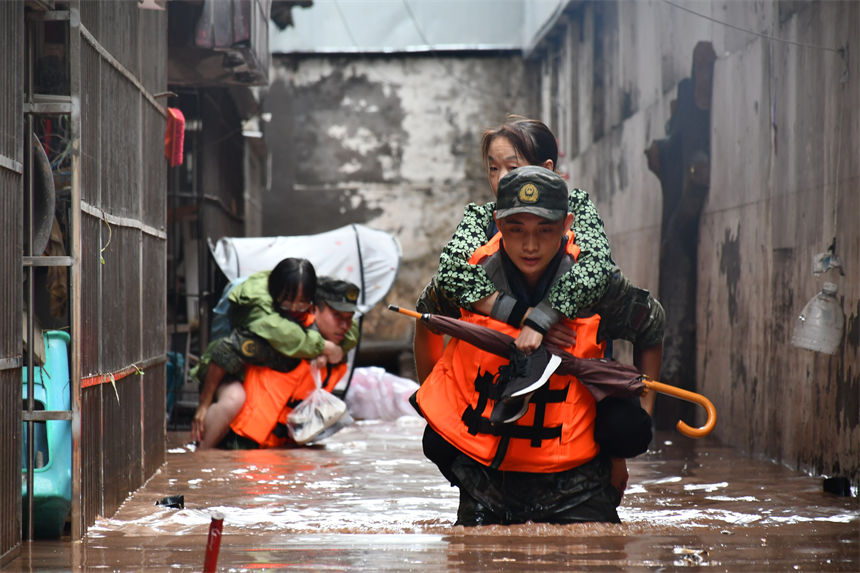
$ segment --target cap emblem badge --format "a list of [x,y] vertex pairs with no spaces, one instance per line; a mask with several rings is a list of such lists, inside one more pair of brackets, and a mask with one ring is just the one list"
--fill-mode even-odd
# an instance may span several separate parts
[[351,288],[347,291],[346,296],[346,298],[349,302],[354,303],[357,301],[358,297],[358,290],[353,288]]
[[539,192],[537,187],[532,183],[526,183],[520,188],[518,196],[519,200],[524,203],[536,203],[539,198]]

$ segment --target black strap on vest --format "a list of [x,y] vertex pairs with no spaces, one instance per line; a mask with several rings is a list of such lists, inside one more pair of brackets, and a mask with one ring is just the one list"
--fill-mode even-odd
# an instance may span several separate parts
[[565,402],[570,384],[561,389],[552,390],[547,383],[531,395],[530,404],[534,404],[535,412],[533,425],[525,426],[514,423],[497,423],[481,416],[489,400],[499,400],[503,385],[499,381],[500,376],[487,372],[477,374],[474,385],[478,398],[476,407],[467,406],[461,418],[470,434],[490,434],[501,438],[490,467],[496,469],[501,465],[511,439],[529,439],[531,447],[539,448],[543,440],[559,439],[561,435],[562,425],[544,427],[547,404]]

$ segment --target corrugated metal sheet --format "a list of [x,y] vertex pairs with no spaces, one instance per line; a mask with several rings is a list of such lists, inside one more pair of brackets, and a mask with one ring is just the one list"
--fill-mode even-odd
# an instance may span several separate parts
[[[84,382],[82,412],[82,512],[85,525],[91,525],[98,515],[110,515],[164,460],[165,305],[166,287],[163,270],[166,264],[165,199],[166,166],[163,156],[164,109],[149,91],[166,89],[166,21],[162,12],[138,13],[135,3],[124,2],[115,6],[99,3],[105,10],[88,15],[96,29],[85,29],[92,37],[82,47],[82,76],[95,90],[82,86],[86,93],[83,101],[92,105],[91,114],[84,112],[83,139],[81,240],[83,247],[81,266],[82,321],[81,360]],[[146,40],[165,56],[154,60],[151,53],[138,54],[138,38],[143,29],[156,38]],[[112,374],[115,382],[102,383]],[[146,70],[141,73],[138,62],[143,62]]]
[[100,238],[96,244],[106,245],[110,233],[110,243],[102,254],[106,262],[101,267],[101,288],[103,296],[100,301],[102,318],[101,324],[99,372],[115,372],[121,370],[130,364],[140,362],[142,358],[140,348],[140,331],[142,324],[140,309],[141,282],[142,276],[140,262],[139,232],[131,229],[115,228],[108,234],[107,225],[102,225]]
[[164,118],[148,105],[144,110],[142,120],[141,177],[141,223],[163,232],[166,231],[165,215],[167,206],[167,194],[153,191],[163,189],[165,185],[165,163],[163,141],[165,126]]
[[146,414],[166,407],[166,389],[165,384],[160,382],[166,379],[166,364],[159,364],[147,370],[147,374],[140,379],[143,400],[142,407],[142,433],[143,462],[142,475],[144,480],[153,474],[165,461],[165,418]]
[[[99,385],[82,390],[81,411],[81,438],[80,442],[82,463],[81,472],[81,489],[83,493],[81,507],[82,517],[84,524],[93,524],[98,516],[105,514],[102,495],[104,479],[103,468],[102,435],[102,421],[101,406],[106,385]],[[110,386],[106,391],[111,392]]]
[[[78,343],[80,354],[81,371],[84,375],[100,372],[99,355],[99,323],[101,314],[100,307],[103,294],[98,282],[83,288],[81,294],[81,328],[82,336]],[[82,257],[81,264],[81,275],[88,284],[87,277],[97,277],[100,272],[99,256],[93,252]],[[94,241],[98,236],[99,220],[91,216],[82,216],[81,236]]]
[[100,84],[100,56],[92,46],[85,42],[81,45],[81,108],[89,113],[82,113],[81,124],[81,200],[93,204],[97,204],[99,189],[99,169],[101,143],[100,136],[100,125],[102,118],[102,114],[94,111],[101,108],[103,89]]
[[[80,309],[78,336],[72,340],[72,354],[80,363],[81,393],[80,475],[72,475],[79,483],[81,524],[72,523],[82,532],[101,515],[108,515],[164,461],[165,304],[166,291],[163,271],[166,265],[165,200],[166,165],[163,156],[164,109],[152,92],[166,90],[166,12],[139,12],[136,0],[117,2],[81,2],[80,39],[74,26],[70,32],[70,42],[80,46],[80,57],[70,46],[71,86],[75,89],[74,77],[80,77],[81,123],[80,136],[81,161],[72,167],[81,179],[80,228],[66,230],[72,236],[78,235],[82,249],[78,270]],[[20,500],[20,481],[16,479],[17,496]],[[20,280],[14,294],[20,300]],[[20,394],[15,406],[20,418]],[[15,321],[20,328],[20,309]]]
[[[168,58],[168,50],[167,43],[155,42],[150,41],[151,38],[166,38],[167,32],[167,20],[160,11],[146,10],[138,10],[139,23],[138,27],[139,37],[145,40],[145,62],[166,62]],[[161,94],[167,85],[167,66],[144,65],[141,71],[139,78],[145,89],[154,95]]]
[[[113,0],[109,2],[81,1],[81,23],[118,62],[136,76],[140,76],[140,63],[143,62],[145,66],[150,67],[152,63],[149,59],[150,55],[148,51],[149,46],[153,44],[152,39],[165,36],[149,36],[144,38],[147,53],[142,59],[139,52],[142,31],[139,27],[139,22],[142,12],[138,7],[138,0]],[[146,15],[166,21],[164,15],[147,11]]]
[[21,536],[20,504],[21,500],[21,429],[22,425],[21,406],[21,378],[19,369],[0,370],[0,457],[0,511],[4,515],[0,521],[0,564],[7,558],[12,556],[20,544]]
[[143,483],[141,437],[142,433],[141,416],[140,376],[130,376],[117,382],[115,394],[110,386],[103,384],[102,397],[103,425],[102,429],[103,469],[105,479],[101,493],[103,501],[105,515],[112,515],[129,494]]
[[3,55],[0,65],[0,303],[0,406],[0,516],[0,565],[19,551],[21,536],[21,434],[22,422],[21,399],[22,395],[20,359],[22,334],[21,321],[21,289],[22,279],[21,250],[22,176],[23,148],[21,82],[23,76],[24,38],[23,2],[1,2],[0,7],[0,51]]
[[165,320],[166,312],[166,273],[162,271],[166,266],[166,241],[155,237],[144,235],[142,239],[142,260],[141,285],[142,292],[141,309],[141,319],[142,331],[141,340],[142,358],[146,360],[163,354],[165,350],[166,332],[166,324]]
[[139,214],[140,190],[140,111],[141,100],[138,91],[121,73],[111,66],[102,65],[100,77],[102,82],[104,115],[101,122],[99,143],[101,155],[100,172],[100,208],[114,216],[137,218]]

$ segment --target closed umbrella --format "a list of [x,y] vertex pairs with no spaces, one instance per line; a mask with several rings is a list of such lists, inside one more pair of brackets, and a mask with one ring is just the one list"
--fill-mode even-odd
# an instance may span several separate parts
[[[624,397],[641,395],[648,389],[701,405],[707,411],[707,422],[697,429],[679,420],[676,426],[681,433],[691,438],[700,438],[710,433],[716,424],[716,411],[712,403],[705,396],[647,378],[635,367],[604,359],[593,359],[579,358],[551,345],[547,345],[548,350],[562,359],[555,373],[574,376],[585,385],[597,402],[609,396]],[[390,304],[388,309],[421,320],[434,332],[447,334],[492,354],[508,358],[514,343],[513,337],[490,328],[442,315],[427,313],[423,314]]]

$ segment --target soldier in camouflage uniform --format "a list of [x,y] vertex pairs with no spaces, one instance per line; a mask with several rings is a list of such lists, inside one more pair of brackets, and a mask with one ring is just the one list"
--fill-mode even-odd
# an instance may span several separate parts
[[346,352],[358,343],[357,324],[339,345],[325,340],[321,334],[312,329],[308,329],[317,287],[317,277],[311,263],[305,259],[287,258],[278,263],[273,270],[254,273],[229,292],[231,329],[230,335],[212,342],[191,374],[201,383],[200,402],[192,422],[192,440],[199,442],[201,449],[215,446],[229,429],[229,424],[242,407],[245,397],[241,382],[246,364],[260,365],[287,372],[296,367],[302,359],[312,359],[324,355],[329,362],[337,363],[342,360]]
[[[573,232],[581,251],[576,265],[553,284],[547,297],[525,315],[516,317],[521,321],[526,318],[539,331],[525,347],[527,351],[538,346],[543,337],[562,316],[573,318],[579,315],[597,313],[602,316],[600,336],[607,340],[619,338],[633,342],[637,356],[636,364],[654,378],[659,376],[659,360],[653,363],[662,343],[664,316],[662,305],[647,292],[631,284],[611,259],[609,246],[599,214],[585,191],[573,188],[569,193],[570,212],[574,214]],[[493,219],[494,201],[483,205],[469,204],[453,237],[443,249],[437,274],[426,287],[417,304],[418,310],[458,316],[460,307],[481,312],[508,323],[515,303],[504,295],[500,296],[481,265],[469,265],[470,255],[497,232]],[[542,122],[514,116],[499,128],[485,132],[482,143],[482,152],[493,192],[497,189],[499,179],[512,169],[525,165],[539,165],[551,169],[557,165],[558,151],[554,135]],[[420,380],[427,374],[435,361],[431,358],[418,368]],[[650,348],[651,360],[640,363],[641,354]],[[416,341],[416,361],[426,349],[419,348],[420,341]]]
[[[516,314],[517,323],[529,319],[517,341],[517,346],[527,351],[538,346],[544,337],[561,347],[567,346],[575,335],[555,326],[563,315],[569,318],[597,313],[601,316],[598,340],[624,339],[634,343],[634,364],[646,375],[655,379],[659,378],[665,317],[662,305],[645,290],[634,286],[613,262],[601,218],[585,191],[575,188],[569,191],[570,212],[574,214],[572,229],[581,252],[576,264],[553,284],[546,298],[523,315]],[[493,217],[495,202],[482,205],[469,204],[452,238],[443,250],[437,272],[416,302],[417,311],[459,316],[460,307],[484,313],[509,323],[516,302],[499,294],[483,268],[468,262],[473,252],[488,241],[497,231]],[[558,151],[555,137],[546,125],[539,121],[513,116],[499,128],[485,131],[482,142],[482,153],[494,194],[502,177],[511,170],[526,165],[539,165],[552,170],[557,166]],[[416,323],[414,350],[419,383],[426,377],[441,354],[444,344],[440,336],[434,335],[420,321]],[[611,400],[599,407],[597,426],[612,432]],[[613,482],[623,491],[627,480],[626,465],[621,458],[615,465]],[[642,398],[642,406],[650,414],[653,408],[655,394],[651,392]],[[630,457],[628,452],[618,452],[618,458]]]

